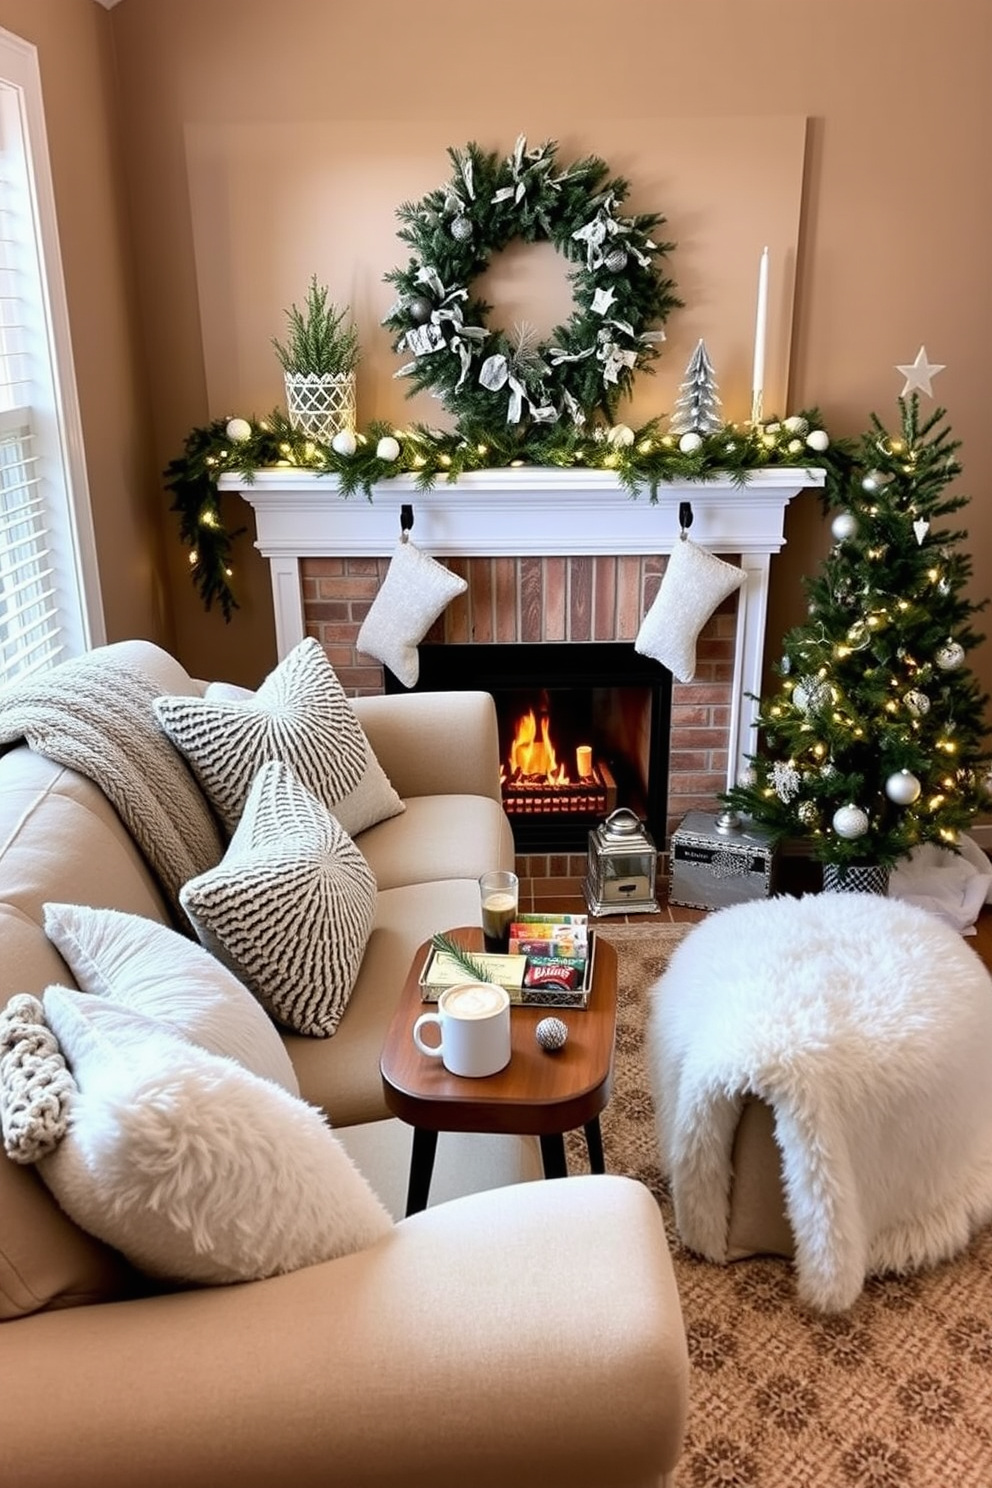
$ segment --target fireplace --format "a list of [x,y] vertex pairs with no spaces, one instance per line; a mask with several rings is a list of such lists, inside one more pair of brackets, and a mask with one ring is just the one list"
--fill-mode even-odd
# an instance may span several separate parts
[[[518,853],[585,852],[588,832],[616,806],[627,806],[639,816],[660,846],[665,838],[672,675],[626,643],[428,644],[421,646],[418,691],[480,689],[493,694],[499,723],[503,797]],[[403,690],[389,672],[385,672],[386,692]]]

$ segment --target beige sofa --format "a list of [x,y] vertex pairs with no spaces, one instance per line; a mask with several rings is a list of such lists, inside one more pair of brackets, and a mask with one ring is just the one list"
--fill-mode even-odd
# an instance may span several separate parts
[[[679,1458],[687,1399],[686,1347],[678,1299],[658,1208],[644,1187],[619,1175],[537,1182],[533,1141],[479,1135],[441,1138],[431,1206],[369,1249],[264,1281],[201,1289],[157,1288],[64,1216],[33,1168],[0,1158],[0,1480],[5,1488],[256,1488],[340,1484],[494,1488],[643,1488],[665,1480]],[[354,705],[379,760],[407,808],[357,839],[378,879],[377,915],[354,993],[333,1039],[285,1038],[305,1100],[323,1108],[363,1172],[397,1218],[402,1211],[410,1133],[386,1113],[377,1063],[383,1033],[415,948],[435,929],[476,919],[476,875],[485,867],[512,861],[512,840],[498,800],[494,707],[484,694],[359,699]],[[0,755],[0,1000],[73,980],[41,927],[45,901],[110,907],[167,920],[162,893],[121,820],[93,781],[17,744]],[[145,642],[115,649],[151,674],[163,693],[200,690],[173,658]]]

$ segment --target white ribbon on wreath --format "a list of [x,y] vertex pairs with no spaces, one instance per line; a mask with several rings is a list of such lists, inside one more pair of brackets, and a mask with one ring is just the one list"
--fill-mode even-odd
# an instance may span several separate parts
[[[519,134],[512,153],[506,160],[514,184],[497,189],[491,199],[493,205],[513,198],[515,205],[521,201],[527,190],[527,176],[536,173],[544,176],[552,162],[547,145],[543,145],[531,151],[526,152],[526,137]],[[560,178],[547,176],[547,184],[555,189],[559,189]]]
[[526,385],[513,371],[505,354],[495,352],[483,362],[479,375],[479,382],[487,391],[498,392],[508,386],[509,392],[507,423],[518,423],[522,416],[524,402],[529,404],[531,417],[537,422],[556,422],[560,414],[552,403],[536,404]]

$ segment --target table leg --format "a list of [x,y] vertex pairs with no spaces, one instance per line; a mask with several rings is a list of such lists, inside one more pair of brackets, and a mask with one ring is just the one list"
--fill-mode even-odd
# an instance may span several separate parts
[[427,1207],[438,1137],[438,1131],[414,1126],[406,1210],[407,1217],[423,1210]]
[[567,1176],[567,1168],[565,1155],[564,1138],[561,1133],[543,1134],[539,1136],[545,1178],[563,1178]]
[[599,1117],[597,1116],[585,1124],[584,1129],[591,1172],[597,1174],[603,1174],[606,1170]]

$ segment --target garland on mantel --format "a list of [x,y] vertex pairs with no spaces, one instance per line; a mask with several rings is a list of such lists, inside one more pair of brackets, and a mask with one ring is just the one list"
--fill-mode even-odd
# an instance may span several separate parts
[[275,467],[297,468],[337,478],[342,499],[361,493],[371,501],[375,485],[395,475],[412,474],[419,490],[429,491],[439,480],[454,481],[467,472],[509,467],[582,468],[613,471],[632,498],[645,494],[656,504],[661,485],[727,478],[744,487],[752,474],[768,467],[823,468],[826,472],[824,508],[829,508],[830,494],[853,464],[853,443],[829,439],[815,408],[782,420],[753,425],[729,423],[709,433],[676,435],[664,431],[657,418],[636,429],[622,424],[590,430],[568,425],[533,425],[523,440],[512,428],[475,427],[466,421],[450,433],[418,424],[402,431],[379,422],[356,434],[354,454],[343,454],[293,428],[279,409],[262,419],[222,418],[189,432],[182,455],[166,466],[165,485],[175,496],[170,509],[180,514],[180,538],[188,549],[192,579],[207,611],[216,602],[228,622],[238,604],[232,584],[232,547],[245,528],[228,529],[221,512],[218,478],[230,472],[249,485],[258,471]]

